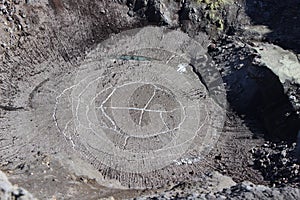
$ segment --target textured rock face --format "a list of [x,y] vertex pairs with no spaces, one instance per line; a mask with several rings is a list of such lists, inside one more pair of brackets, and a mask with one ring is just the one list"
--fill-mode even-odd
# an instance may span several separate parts
[[0,172],[0,199],[3,200],[16,200],[14,199],[23,200],[36,200],[31,194],[24,189],[17,186],[13,186],[8,180],[8,179],[5,174],[1,171]]
[[296,152],[296,156],[298,159],[299,161],[300,159],[300,132],[299,130],[297,137],[297,141]]
[[254,1],[250,0],[246,0],[246,12],[252,19],[254,24],[258,24],[268,26],[272,31],[265,35],[266,39],[274,43],[279,45],[284,48],[293,50],[295,53],[299,54],[300,52],[299,46],[300,42],[299,37],[300,26],[299,21],[299,12],[298,12],[300,4],[299,0],[278,1],[274,0],[256,0]]
[[[48,78],[39,86],[38,92],[31,95],[30,104],[30,111],[21,113],[17,121],[31,119],[27,126],[21,127],[11,120],[11,126],[15,126],[15,137],[27,136],[21,141],[26,144],[33,143],[44,147],[44,151],[57,151],[55,156],[61,163],[65,161],[63,155],[68,154],[91,165],[94,170],[99,170],[99,174],[116,182],[115,187],[121,185],[126,188],[157,188],[171,182],[183,180],[188,177],[193,177],[194,167],[201,167],[200,162],[210,151],[218,140],[225,119],[226,103],[226,98],[221,77],[206,54],[206,50],[197,42],[184,33],[156,27],[148,27],[141,29],[134,29],[114,36],[100,44],[86,56],[80,65],[59,76]],[[21,158],[33,153],[22,148],[20,143],[16,142],[14,147],[22,149]],[[204,76],[201,83],[195,71]],[[42,144],[47,142],[43,136],[47,136],[48,146]],[[13,154],[12,150],[8,149],[6,154]]]
[[[270,188],[266,186],[262,185],[256,185],[252,183],[247,181],[237,184],[233,182],[230,178],[216,173],[217,174],[212,175],[211,179],[207,179],[206,182],[201,185],[197,191],[197,185],[187,185],[189,184],[179,186],[168,191],[162,193],[158,195],[152,195],[141,197],[135,199],[143,200],[160,199],[158,200],[169,199],[194,199],[208,200],[235,199],[244,199],[248,200],[265,199],[278,199],[282,200],[287,199],[295,200],[299,198],[300,193],[300,189],[290,187],[276,188]],[[211,184],[217,187],[214,188],[206,188]],[[224,184],[217,184],[222,183]]]
[[287,187],[281,188],[269,188],[265,186],[261,185],[255,185],[250,182],[244,182],[239,184],[214,195],[208,195],[203,199],[225,199],[223,198],[230,199],[245,199],[249,200],[262,199],[283,199],[281,200],[288,199],[295,200],[299,198],[300,194],[300,190],[296,188]]
[[[285,92],[285,87],[278,76],[272,71],[273,67],[279,71],[284,70],[281,61],[283,55],[273,54],[272,51],[264,51],[268,56],[261,55],[257,50],[260,47],[252,46],[255,44],[239,41],[234,37],[229,36],[224,38],[222,42],[217,43],[214,47],[210,49],[210,53],[221,72],[223,79],[226,84],[228,91],[227,95],[229,103],[233,109],[241,115],[243,115],[247,118],[254,118],[259,119],[261,124],[268,133],[268,137],[275,140],[280,139],[295,141],[297,133],[300,128],[300,122],[297,110],[297,98],[293,96],[295,99],[294,103],[289,99],[296,90],[292,90],[290,95]],[[292,59],[286,58],[286,63],[294,63],[290,67],[292,68],[298,65],[294,54],[290,53]],[[265,64],[261,61],[267,58],[278,65],[271,63]],[[293,74],[296,78],[298,68]],[[293,81],[292,76],[288,80]]]
[[[170,6],[170,12],[164,12],[163,7],[158,6],[165,3],[162,1],[148,1],[147,7],[145,1],[133,1],[131,5],[139,16],[152,22],[163,23],[171,27],[175,27],[179,26],[184,31],[192,35],[196,35],[200,30],[208,33],[210,38],[219,39],[218,41],[222,41],[221,36],[223,33],[240,35],[240,38],[233,35],[232,42],[223,40],[224,45],[219,46],[212,51],[212,55],[220,55],[214,57],[215,61],[219,64],[224,78],[229,90],[228,95],[229,101],[232,107],[241,114],[257,118],[263,121],[263,125],[270,134],[273,137],[295,141],[297,133],[300,127],[299,117],[284,90],[283,84],[285,80],[298,83],[299,75],[299,64],[297,55],[274,46],[270,45],[265,45],[265,50],[258,45],[254,48],[249,42],[265,40],[273,41],[279,38],[278,43],[286,47],[290,43],[290,49],[295,50],[295,45],[298,40],[295,33],[299,25],[289,34],[285,33],[285,26],[292,26],[296,23],[294,18],[297,18],[297,14],[288,13],[288,10],[293,10],[290,5],[298,6],[297,2],[284,3],[280,3],[272,1],[238,1],[234,3],[227,1],[223,2],[217,1],[187,1],[176,4],[176,9],[171,10],[175,6]],[[178,17],[178,21],[169,22],[164,19],[164,14]],[[157,20],[146,18],[149,16],[156,16]],[[285,11],[281,14],[277,15],[281,8]],[[250,20],[254,20],[255,26],[251,25]],[[287,22],[287,24],[279,22],[279,20]],[[146,12],[150,7],[152,12]],[[170,4],[175,4],[172,0]],[[262,64],[268,60],[267,64]],[[292,44],[293,39],[296,43]],[[278,33],[277,37],[274,33]],[[261,9],[261,12],[256,12]],[[282,67],[288,65],[288,67]]]
[[[290,79],[298,75],[290,71],[299,66],[295,55],[271,44],[263,44],[268,51],[261,50],[256,44],[263,41],[270,41],[297,52],[298,32],[297,20],[298,1],[279,2],[275,1],[215,1],[120,0],[78,1],[62,0],[0,1],[0,27],[5,29],[5,33],[0,32],[1,43],[0,52],[0,168],[11,172],[10,181],[25,187],[40,199],[97,199],[110,196],[122,199],[152,192],[154,190],[133,190],[128,188],[157,188],[161,186],[172,190],[161,195],[155,195],[148,198],[200,198],[204,199],[241,198],[272,198],[272,195],[291,199],[299,197],[298,190],[290,188],[273,189],[248,183],[234,184],[247,179],[259,184],[279,183],[283,185],[298,186],[298,164],[292,158],[295,146],[264,149],[261,133],[272,138],[295,140],[299,125],[299,86]],[[219,98],[223,91],[215,72],[220,72],[228,90],[227,95],[230,105],[243,119],[230,112],[226,113],[228,119],[224,128],[209,116],[219,117],[225,114],[219,108],[225,106]],[[138,40],[128,40],[128,36],[113,35],[124,30],[149,24],[164,25],[171,29],[163,29],[164,35],[146,28],[145,35],[135,32],[131,36],[136,35]],[[179,29],[195,37],[195,41],[185,40],[186,36]],[[197,59],[190,59],[193,52],[203,55]],[[199,155],[207,154],[216,142],[215,148],[203,159]],[[231,177],[225,177],[217,173],[208,173],[217,170]],[[284,11],[282,17],[276,18],[282,7]],[[181,37],[173,36],[171,32],[180,33]],[[196,105],[200,99],[201,113]],[[150,169],[156,169],[154,173],[145,173]],[[214,134],[216,130],[222,132],[221,136]],[[104,45],[100,42],[111,36]],[[206,54],[207,46],[212,59]],[[253,27],[250,17],[257,23]],[[285,191],[291,190],[290,197]],[[196,66],[197,61],[204,65]],[[255,152],[249,151],[256,146]],[[232,186],[229,190],[219,191]],[[195,44],[203,47],[194,48]],[[189,140],[197,135],[196,140]],[[282,70],[287,64],[291,66]],[[267,8],[272,11],[263,12]]]
[[171,26],[173,27],[178,26],[178,12],[180,8],[180,2],[178,1],[158,0],[160,1],[155,0],[151,0],[147,1],[143,0],[130,0],[126,2],[130,9],[128,13],[131,16],[137,15],[138,16],[149,21],[151,23],[156,23],[158,24]]
[[164,25],[173,28],[181,28],[182,30],[190,35],[196,35],[200,32],[205,32],[212,38],[217,39],[221,33],[228,32],[232,32],[242,27],[250,21],[244,11],[243,1],[238,1],[234,3],[231,1],[215,0],[211,1],[201,0],[192,0],[184,1],[174,0],[170,1],[166,0],[151,0],[147,1],[143,0],[131,0],[126,2],[130,10],[129,12],[131,16],[138,16],[141,20],[146,20],[152,24]]
[[199,199],[197,198],[203,199],[205,195],[206,195],[210,193],[215,193],[220,192],[225,189],[236,185],[236,184],[231,178],[214,171],[209,174],[208,174],[206,178],[195,183],[187,183],[179,184],[168,190],[163,192],[160,194],[149,195],[137,198],[135,198],[139,200],[158,199]]
[[296,143],[293,143],[293,145],[289,145],[283,142],[279,144],[267,142],[260,147],[256,147],[251,150],[253,159],[253,164],[256,169],[262,173],[266,180],[270,181],[270,184],[274,187],[283,187],[287,184],[294,187],[299,188],[300,182],[299,170],[300,168],[299,162],[297,160],[297,150]]
[[259,59],[262,64],[264,64],[272,70],[279,78],[282,83],[289,81],[294,82],[300,84],[300,64],[297,55],[289,51],[285,50],[278,46],[270,44],[264,44],[262,43],[257,45],[255,48],[260,55],[261,56]]
[[[300,124],[299,113],[297,112],[298,106],[296,97],[294,100],[295,105],[291,104],[291,95],[287,94],[283,96],[286,93],[283,91],[284,87],[277,86],[273,84],[268,79],[264,83],[263,96],[262,100],[266,105],[268,101],[277,106],[270,105],[265,107],[262,113],[264,117],[265,124],[267,129],[271,132],[277,135],[282,138],[286,137],[287,139],[295,141],[299,130],[300,130]],[[260,64],[265,66],[272,70],[273,73],[276,74],[283,85],[286,83],[291,82],[299,85],[300,77],[300,64],[298,59],[296,55],[290,51],[284,50],[278,46],[270,44],[258,44],[255,48],[260,56],[256,59]],[[274,121],[276,125],[274,127]],[[263,88],[263,84],[261,87]]]

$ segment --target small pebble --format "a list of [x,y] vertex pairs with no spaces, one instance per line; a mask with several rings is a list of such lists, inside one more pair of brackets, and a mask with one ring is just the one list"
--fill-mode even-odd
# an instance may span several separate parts
[[14,3],[18,5],[20,2],[20,0],[14,0]]
[[127,14],[131,17],[135,16],[134,15],[134,12],[131,10],[129,10]]
[[285,157],[286,157],[287,153],[286,150],[283,150],[281,153],[282,156]]
[[100,13],[105,14],[106,14],[106,10],[103,8],[101,8],[100,11]]
[[8,13],[6,9],[3,9],[2,12],[5,16],[7,13]]
[[26,16],[26,14],[22,11],[20,11],[19,14],[22,18],[25,18]]
[[0,9],[1,11],[6,9],[6,6],[4,5],[0,5]]

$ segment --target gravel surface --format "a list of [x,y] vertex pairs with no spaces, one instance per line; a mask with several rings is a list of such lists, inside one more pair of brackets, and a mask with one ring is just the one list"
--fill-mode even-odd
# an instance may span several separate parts
[[17,186],[11,184],[8,179],[6,175],[1,171],[0,172],[0,196],[1,200],[12,200],[16,199],[21,200],[36,200],[29,192],[24,189]]
[[290,144],[284,143],[276,143],[266,142],[263,146],[254,148],[251,151],[254,161],[254,167],[261,172],[266,180],[270,181],[270,185],[274,187],[283,187],[287,184],[294,187],[299,187],[300,182],[300,178],[299,174],[300,166],[298,161],[297,163],[295,148],[297,143]]

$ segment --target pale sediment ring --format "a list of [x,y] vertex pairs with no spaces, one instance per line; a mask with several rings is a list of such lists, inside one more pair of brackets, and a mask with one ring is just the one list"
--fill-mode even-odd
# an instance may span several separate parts
[[[223,104],[225,94],[223,90],[212,98],[208,90],[212,83],[219,83],[211,89],[217,94],[215,88],[221,87],[219,76],[212,81],[202,84],[191,65],[195,67],[207,67],[208,59],[202,46],[184,34],[178,31],[170,31],[160,28],[148,27],[127,32],[114,36],[100,45],[88,55],[86,61],[81,65],[72,87],[66,89],[58,98],[54,116],[59,129],[72,144],[76,150],[85,155],[93,155],[91,162],[100,163],[115,170],[133,173],[145,173],[160,169],[172,164],[176,160],[192,151],[197,152],[199,156],[207,154],[219,137],[219,128],[222,127],[225,114]],[[72,117],[67,120],[60,120],[61,112],[70,112]],[[197,61],[202,61],[198,66]],[[202,72],[208,72],[203,68]]]

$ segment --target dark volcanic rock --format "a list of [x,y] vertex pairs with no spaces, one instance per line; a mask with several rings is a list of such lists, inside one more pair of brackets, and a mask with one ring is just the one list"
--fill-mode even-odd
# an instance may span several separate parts
[[276,43],[285,48],[291,49],[297,53],[300,53],[300,39],[299,35],[300,29],[300,20],[299,22],[300,15],[299,11],[300,7],[300,0],[288,0],[284,1],[272,0],[246,0],[246,11],[247,13],[255,24],[266,25],[272,30],[266,37],[269,41]]
[[235,3],[231,3],[226,1],[217,0],[213,1],[201,1],[187,0],[183,1],[175,0],[170,1],[166,0],[151,0],[147,1],[143,0],[130,0],[126,2],[130,10],[129,15],[133,17],[133,11],[141,19],[145,20],[151,24],[166,25],[173,28],[181,27],[182,30],[192,36],[196,35],[200,32],[205,32],[212,38],[216,39],[223,33],[232,33],[247,24],[251,23],[245,12],[242,0]]
[[[298,199],[300,195],[300,190],[295,188],[288,187],[280,188],[270,188],[265,186],[259,185],[255,185],[250,182],[244,182],[237,185],[230,188],[231,189],[226,189],[219,193],[215,194],[216,199],[232,199],[236,200],[241,199],[251,200],[264,199],[283,199],[281,200],[287,199],[291,200]],[[211,199],[207,194],[206,199]]]
[[[235,199],[233,200],[244,199],[248,200],[267,199],[280,199],[285,200],[283,199],[296,200],[300,195],[300,190],[296,188],[289,187],[277,188],[271,188],[266,186],[260,185],[256,185],[250,182],[246,181],[245,182],[239,183],[227,188],[226,187],[221,191],[208,190],[194,191],[195,187],[189,188],[189,185],[181,185],[180,190],[177,188],[172,188],[172,189],[157,195],[150,195],[142,197],[135,199],[142,200],[149,200],[178,199],[193,199],[210,200]],[[203,185],[206,186],[205,182]],[[207,183],[208,185],[211,183]]]
[[[283,85],[280,81],[277,74],[274,73],[268,65],[264,65],[257,61],[261,55],[251,46],[253,41],[260,41],[268,37],[269,30],[272,26],[267,27],[261,26],[251,26],[249,15],[255,22],[256,16],[251,14],[258,5],[263,5],[256,1],[252,4],[247,1],[239,1],[232,3],[217,1],[175,1],[153,0],[147,1],[139,0],[133,1],[127,1],[127,5],[142,19],[146,19],[150,23],[152,23],[174,27],[180,26],[182,30],[192,36],[196,35],[200,32],[204,32],[208,34],[211,39],[219,41],[210,45],[211,54],[215,62],[219,65],[219,69],[223,76],[224,81],[227,85],[228,93],[228,100],[233,109],[240,114],[250,118],[254,118],[258,119],[269,134],[271,139],[283,139],[294,141],[300,126],[300,120],[297,112],[291,102],[287,94]],[[275,4],[269,7],[274,16],[275,8],[278,9],[279,4]],[[257,24],[266,25],[263,21],[258,21]],[[231,36],[222,38],[224,33]],[[271,0],[265,3],[270,4]]]
[[261,147],[252,149],[252,153],[254,161],[254,167],[263,174],[264,178],[269,181],[272,186],[283,187],[287,184],[297,187],[300,187],[300,169],[299,162],[297,162],[295,155],[295,148],[296,144],[295,143],[291,145],[284,143],[279,143],[279,144],[267,142]]
[[252,46],[237,37],[228,36],[216,44],[211,45],[210,49],[210,53],[218,66],[228,90],[227,97],[232,108],[241,115],[246,117],[246,119],[253,118],[259,119],[260,122],[268,133],[268,137],[274,140],[279,139],[283,139],[295,142],[298,131],[300,128],[300,121],[299,116],[294,107],[290,101],[288,96],[285,92],[283,84],[280,81],[278,77],[271,69],[257,61],[260,55]]
[[127,1],[127,6],[129,7],[130,11],[135,12],[138,17],[142,19],[146,19],[148,22],[152,24],[152,23],[162,25],[167,25],[173,27],[179,26],[178,25],[178,13],[180,4],[179,1],[157,0],[151,0],[147,1],[143,0],[129,0],[131,1]]

